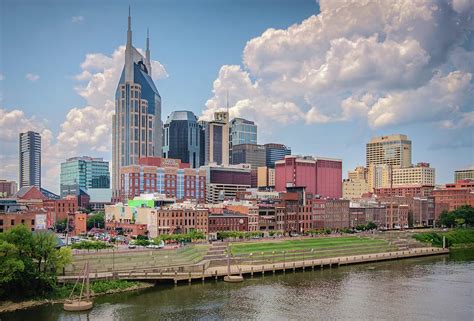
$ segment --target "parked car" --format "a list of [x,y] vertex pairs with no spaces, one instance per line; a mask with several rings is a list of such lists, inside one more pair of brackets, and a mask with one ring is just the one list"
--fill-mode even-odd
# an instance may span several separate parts
[[136,247],[136,245],[132,243],[129,243],[128,246],[129,249],[135,249]]

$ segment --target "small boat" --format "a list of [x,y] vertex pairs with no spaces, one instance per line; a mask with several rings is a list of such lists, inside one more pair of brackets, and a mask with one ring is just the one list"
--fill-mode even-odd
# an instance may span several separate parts
[[226,282],[233,283],[243,282],[244,280],[243,276],[239,275],[228,275],[224,277],[224,281]]
[[[90,299],[89,272],[89,262],[87,262],[84,267],[84,272],[80,294],[78,299],[72,299],[73,294],[76,286],[79,282],[80,276],[78,278],[71,292],[69,299],[66,300],[62,308],[66,311],[76,312],[79,311],[86,311],[92,309],[94,303]],[[84,283],[85,283],[86,289],[85,293],[85,297],[83,298]]]
[[224,277],[224,281],[226,282],[233,283],[243,282],[244,280],[243,276],[241,275],[231,275],[231,271],[230,260],[231,254],[229,246],[227,248],[228,255],[227,253],[227,276]]

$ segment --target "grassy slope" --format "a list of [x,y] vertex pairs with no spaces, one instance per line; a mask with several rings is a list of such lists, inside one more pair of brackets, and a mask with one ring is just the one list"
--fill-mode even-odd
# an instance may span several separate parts
[[471,228],[467,229],[456,229],[446,232],[434,232],[419,233],[412,236],[419,241],[424,242],[430,243],[434,246],[442,247],[442,237],[445,236],[449,246],[458,246],[466,244],[474,244],[474,229]]
[[290,240],[270,242],[258,242],[250,243],[232,244],[231,249],[233,254],[242,254],[262,252],[283,251],[307,250],[316,249],[314,250],[323,249],[335,249],[350,246],[378,246],[387,245],[387,242],[380,240],[375,240],[367,238],[349,237],[337,237],[339,238],[330,237],[328,238],[316,238],[297,240]]

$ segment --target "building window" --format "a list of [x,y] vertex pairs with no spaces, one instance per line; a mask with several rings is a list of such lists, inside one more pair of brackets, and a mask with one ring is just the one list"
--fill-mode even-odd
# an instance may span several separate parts
[[15,220],[13,219],[11,219],[11,224],[9,225],[14,226],[15,224]]

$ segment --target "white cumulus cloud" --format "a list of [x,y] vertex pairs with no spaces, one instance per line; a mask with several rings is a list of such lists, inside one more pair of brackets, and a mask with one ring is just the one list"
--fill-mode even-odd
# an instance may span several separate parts
[[309,124],[348,121],[361,118],[374,128],[420,121],[438,124],[443,121],[455,127],[471,127],[471,115],[474,98],[473,94],[474,52],[471,45],[474,41],[474,18],[472,1],[412,0],[350,0],[340,1],[320,0],[320,13],[285,29],[268,29],[260,36],[248,41],[243,51],[242,66],[222,66],[213,85],[213,95],[206,103],[202,118],[210,118],[213,112],[226,107],[226,92],[230,93],[230,115],[252,118],[266,129],[274,127],[275,122],[283,124],[302,122]]

